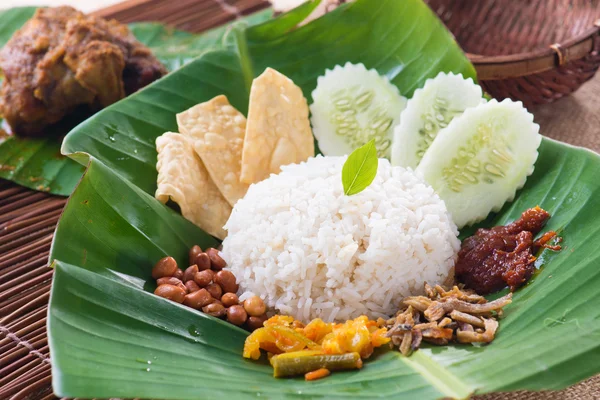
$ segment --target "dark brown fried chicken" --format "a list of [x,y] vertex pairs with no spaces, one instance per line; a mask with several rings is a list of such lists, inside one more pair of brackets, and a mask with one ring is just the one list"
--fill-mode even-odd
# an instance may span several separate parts
[[86,15],[70,7],[39,8],[34,16],[14,35],[0,52],[0,65],[5,77],[0,94],[0,112],[8,122],[14,133],[24,135],[40,135],[46,126],[56,123],[80,105],[88,105],[94,110],[107,106],[159,78],[167,72],[164,66],[153,56],[148,48],[137,41],[126,26],[113,20],[107,21],[101,18]]

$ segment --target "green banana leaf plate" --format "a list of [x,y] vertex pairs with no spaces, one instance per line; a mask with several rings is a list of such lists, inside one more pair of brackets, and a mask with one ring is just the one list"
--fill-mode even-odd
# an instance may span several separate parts
[[315,4],[309,4],[263,24],[234,30],[231,46],[205,54],[139,92],[111,106],[81,124],[66,137],[62,150],[88,166],[84,176],[72,195],[59,222],[51,252],[55,272],[48,317],[54,392],[65,397],[188,399],[207,398],[399,398],[408,399],[465,398],[474,393],[563,388],[600,372],[600,252],[596,249],[600,240],[600,155],[544,138],[534,173],[514,200],[480,226],[508,223],[526,209],[539,204],[553,215],[548,225],[564,238],[562,252],[544,251],[537,261],[541,269],[530,284],[515,293],[513,303],[506,308],[496,340],[487,346],[458,345],[422,348],[407,359],[396,351],[380,351],[359,371],[341,372],[313,383],[300,379],[274,379],[268,363],[245,360],[241,355],[246,332],[225,322],[153,295],[152,266],[162,256],[171,255],[184,266],[190,245],[215,246],[216,240],[154,199],[156,153],[153,140],[163,132],[176,129],[175,113],[224,93],[235,107],[246,113],[250,81],[268,66],[283,72],[300,85],[309,101],[318,76],[327,68],[350,61],[361,62],[385,75],[407,96],[440,71],[451,71],[474,77],[473,68],[445,28],[421,0],[358,0],[296,30],[291,29]]
[[[0,177],[32,189],[43,191],[58,195],[69,196],[81,178],[85,167],[61,154],[60,149],[62,138],[67,131],[64,126],[56,126],[48,133],[51,137],[41,138],[33,138],[10,136],[0,133]],[[223,26],[199,35],[171,29],[159,23],[137,23],[128,25],[136,38],[149,47],[170,72],[210,49],[219,48],[227,46],[227,35],[232,25]],[[36,7],[23,7],[0,11],[0,47],[4,45],[17,30],[34,14]],[[244,24],[253,24],[264,21],[271,17],[272,11],[266,10],[245,18]],[[79,116],[74,116],[71,120],[76,120]],[[75,121],[68,121],[66,125]]]

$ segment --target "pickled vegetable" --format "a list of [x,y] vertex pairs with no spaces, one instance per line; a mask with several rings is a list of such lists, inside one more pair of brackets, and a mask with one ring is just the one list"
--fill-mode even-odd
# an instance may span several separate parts
[[305,380],[310,381],[311,381],[324,378],[324,377],[329,376],[331,372],[328,369],[324,368],[320,368],[320,369],[306,373],[305,376]]
[[303,329],[304,335],[311,340],[316,342],[321,343],[324,337],[328,334],[332,332],[332,324],[326,323],[319,318],[317,318],[308,323]]
[[296,352],[288,353],[273,356],[270,361],[274,369],[274,377],[281,377],[301,375],[324,368],[330,371],[343,370],[358,369],[362,367],[362,363],[361,356],[356,352],[341,354],[320,354],[310,351],[300,351]]
[[320,349],[320,346],[316,343],[312,341],[302,334],[289,327],[281,326],[269,326],[262,328],[268,331],[271,336],[275,338],[275,343],[278,348],[284,352],[292,352],[301,350],[305,348],[313,350]]
[[323,154],[337,156],[349,154],[355,149],[374,139],[378,157],[390,158],[393,130],[400,120],[400,115],[406,104],[406,98],[400,95],[399,90],[385,77],[380,76],[374,69],[369,70],[362,64],[346,63],[343,67],[338,65],[332,70],[328,70],[317,81],[317,88],[311,93],[314,103],[310,106],[312,127],[320,149]]
[[462,75],[440,72],[435,78],[426,80],[424,87],[415,91],[401,115],[399,124],[394,131],[391,163],[396,166],[416,168],[425,153],[441,129],[445,128],[456,117],[462,114],[465,109],[476,106],[486,101],[482,98],[482,90],[480,86],[474,83],[472,79],[464,79]]
[[[261,354],[260,351],[261,348],[270,352],[274,346],[276,350],[277,348],[275,344],[276,338],[271,335],[265,328],[260,328],[256,330],[246,338],[243,353],[243,357],[247,358],[251,358],[255,360],[259,359]],[[269,346],[270,343],[273,346]]]
[[364,358],[368,358],[373,351],[374,346],[371,342],[371,333],[369,329],[369,322],[367,317],[363,316],[353,320],[347,321],[346,323],[335,326],[330,334],[326,335],[323,339],[322,343],[323,351],[329,354],[338,354],[354,352],[358,352]]
[[271,363],[275,369],[275,376],[287,376],[304,374],[321,369],[333,370],[361,368],[362,364],[361,358],[365,359],[369,357],[375,348],[390,342],[391,338],[386,337],[387,329],[375,321],[369,320],[365,315],[341,324],[326,323],[320,319],[316,319],[305,325],[289,316],[276,315],[265,322],[263,327],[256,330],[246,338],[243,354],[245,358],[259,359],[261,354],[261,349],[271,353]]
[[527,178],[533,171],[541,139],[538,125],[533,122],[533,115],[528,112],[521,103],[507,99],[499,103],[495,100],[467,109],[461,116],[457,117],[445,128],[441,130],[423,157],[416,171],[432,186],[444,201],[456,224],[459,228],[485,219],[491,211],[497,211],[508,201],[512,201],[517,190],[523,186]]

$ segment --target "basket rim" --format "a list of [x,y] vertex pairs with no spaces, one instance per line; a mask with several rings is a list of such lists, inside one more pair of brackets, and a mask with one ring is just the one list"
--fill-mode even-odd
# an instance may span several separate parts
[[500,56],[488,56],[465,53],[476,68],[479,80],[498,80],[519,77],[542,72],[556,68],[572,61],[578,60],[588,55],[596,50],[597,41],[600,42],[600,19],[597,19],[592,26],[582,33],[560,43],[551,44],[545,49]]

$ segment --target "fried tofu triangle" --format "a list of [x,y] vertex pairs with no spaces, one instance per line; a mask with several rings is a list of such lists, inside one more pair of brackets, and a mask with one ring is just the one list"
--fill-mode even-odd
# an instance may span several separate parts
[[302,93],[301,89],[288,78],[275,70],[267,68],[264,73],[255,79],[252,84],[250,94],[248,118],[242,157],[241,182],[250,184],[264,180],[272,173],[279,173],[282,165],[305,161],[310,157],[314,156],[314,141],[308,116],[309,112],[307,102]]
[[167,132],[156,139],[156,146],[158,153],[157,169],[158,173],[157,183],[158,185],[155,196],[160,202],[165,203],[170,199],[180,206],[182,215],[208,233],[220,239],[225,239],[226,233],[223,228],[232,210],[230,206],[211,179],[201,160],[195,152],[191,142],[183,135],[171,132]]
[[209,101],[196,105],[181,113],[177,114],[177,121],[180,133],[192,140],[194,149],[201,159],[215,184],[228,202],[232,206],[245,195],[249,185],[240,181],[242,153],[246,124],[246,118],[228,102],[227,97],[220,95]]

